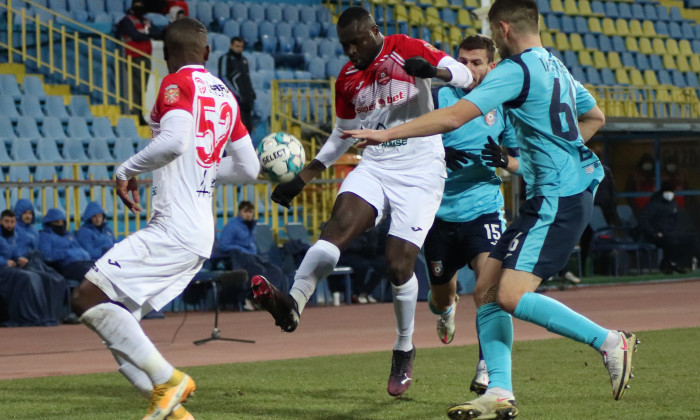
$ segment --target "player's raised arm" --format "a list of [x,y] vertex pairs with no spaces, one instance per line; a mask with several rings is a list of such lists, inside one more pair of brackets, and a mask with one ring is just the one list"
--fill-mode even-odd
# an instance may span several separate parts
[[227,154],[220,162],[217,173],[217,180],[229,183],[236,183],[252,181],[258,177],[260,170],[260,162],[247,129],[242,123],[239,110],[237,114],[230,140],[225,147]]

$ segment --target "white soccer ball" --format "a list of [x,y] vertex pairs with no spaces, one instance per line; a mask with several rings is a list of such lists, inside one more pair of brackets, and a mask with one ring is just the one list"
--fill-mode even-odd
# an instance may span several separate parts
[[296,174],[300,172],[305,163],[305,151],[300,141],[292,135],[282,132],[276,132],[270,134],[263,138],[257,149],[258,154],[263,171],[274,182],[286,182],[291,181]]

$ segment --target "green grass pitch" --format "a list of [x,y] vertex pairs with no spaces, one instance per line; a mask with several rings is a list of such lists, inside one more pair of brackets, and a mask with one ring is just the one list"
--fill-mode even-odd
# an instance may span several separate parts
[[[418,349],[414,370],[414,383],[404,396],[392,399],[385,391],[391,356],[388,352],[185,368],[198,382],[197,394],[185,405],[198,420],[231,419],[330,419],[335,420],[446,419],[446,408],[451,404],[474,398],[468,390],[478,351],[475,346],[446,346],[432,349]],[[587,346],[565,339],[519,342],[514,344],[513,365],[515,392],[520,408],[520,419],[635,419],[699,419],[700,413],[698,406],[700,362],[700,328],[637,332],[641,343],[634,361],[634,380],[622,401],[613,401],[608,376],[599,355]],[[147,404],[118,373],[0,381],[0,418],[5,419],[99,420],[104,419],[139,419],[144,415]]]

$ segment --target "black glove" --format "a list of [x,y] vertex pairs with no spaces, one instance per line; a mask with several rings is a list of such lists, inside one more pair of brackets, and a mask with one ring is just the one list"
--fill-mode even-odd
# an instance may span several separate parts
[[471,153],[461,150],[455,149],[451,147],[445,147],[445,160],[447,168],[453,171],[459,169],[470,160],[474,160],[475,156]]
[[485,144],[484,148],[481,153],[481,157],[484,161],[487,166],[494,167],[506,168],[508,165],[508,155],[502,151],[501,147],[492,139],[492,137],[488,136],[488,142],[490,143]]
[[417,57],[412,57],[406,60],[403,69],[408,75],[420,78],[434,78],[437,72],[437,68],[429,63],[426,59],[416,56]]
[[290,208],[291,200],[303,190],[305,183],[298,174],[290,181],[285,183],[278,184],[273,191],[271,195],[271,200],[287,208]]

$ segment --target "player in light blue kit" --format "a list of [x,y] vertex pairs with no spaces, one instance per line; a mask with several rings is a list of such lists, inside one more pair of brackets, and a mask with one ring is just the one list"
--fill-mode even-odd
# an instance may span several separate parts
[[[478,278],[490,252],[505,228],[502,210],[504,202],[500,188],[501,180],[496,174],[494,167],[501,167],[514,174],[518,168],[518,151],[513,128],[506,117],[502,105],[443,136],[448,174],[441,204],[424,245],[425,256],[429,266],[430,292],[428,300],[430,310],[437,315],[437,331],[439,339],[446,345],[454,339],[457,299],[457,271],[468,264]],[[435,110],[453,105],[482,82],[487,74],[496,66],[494,42],[488,37],[478,34],[469,36],[460,43],[457,60],[468,67],[474,77],[472,84],[466,89],[444,86],[432,89]],[[486,366],[480,353],[475,376],[470,385],[472,391],[482,395],[486,390],[489,382]],[[493,139],[500,139],[510,155],[505,154]]]
[[520,165],[527,187],[527,199],[520,211],[520,215],[506,230],[492,251],[479,278],[475,292],[481,299],[477,314],[478,332],[490,379],[488,391],[477,399],[449,407],[447,414],[452,419],[507,419],[517,417],[518,410],[512,390],[511,370],[512,322],[510,315],[545,327],[550,331],[589,345],[600,352],[611,379],[613,396],[616,400],[622,398],[631,375],[632,357],[638,343],[634,334],[604,328],[553,299],[533,292],[542,281],[564,267],[575,244],[589,221],[593,206],[593,195],[603,175],[600,160],[584,145],[606,121],[589,93],[571,77],[563,64],[542,47],[538,29],[538,10],[534,0],[495,0],[488,14],[493,37],[503,61],[470,94],[451,107],[436,110],[412,121],[386,130],[350,130],[345,133],[362,140],[358,145],[375,144],[395,139],[449,132],[503,103],[516,131],[520,153]]

